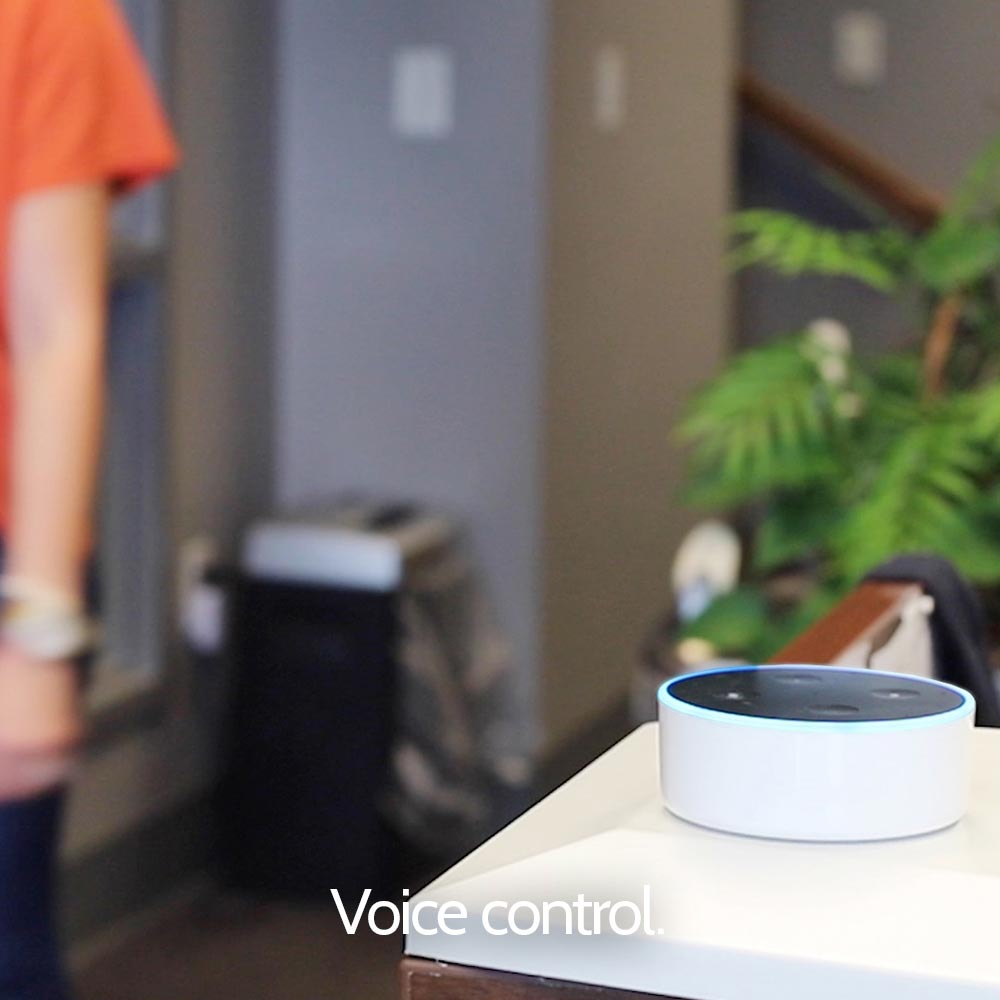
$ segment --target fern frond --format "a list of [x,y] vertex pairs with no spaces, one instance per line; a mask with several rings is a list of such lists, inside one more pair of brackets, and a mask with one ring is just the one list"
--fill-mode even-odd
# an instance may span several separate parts
[[990,450],[996,455],[1000,455],[1000,382],[994,382],[972,392],[966,393],[964,397],[969,400],[969,415],[973,432],[986,448]]
[[936,292],[942,295],[965,289],[992,274],[1000,264],[1000,227],[993,221],[964,220],[946,216],[925,236],[920,240],[913,254],[913,267],[918,278]]
[[769,506],[759,526],[754,539],[753,564],[756,571],[769,572],[813,556],[822,556],[829,547],[843,516],[842,496],[832,481],[827,488],[783,492],[777,495]]
[[918,399],[923,388],[922,357],[915,351],[889,354],[879,359],[872,367],[871,376],[878,394],[886,394],[902,398]]
[[967,168],[963,177],[953,194],[945,218],[958,219],[967,219],[984,213],[991,214],[1000,204],[1000,134],[988,143]]
[[693,445],[688,500],[708,506],[735,506],[775,489],[803,486],[832,478],[839,468],[834,451],[839,426],[845,422],[836,416],[833,403],[834,389],[823,380],[816,362],[804,348],[803,337],[797,336],[737,355],[726,370],[694,397],[677,431],[681,441]]
[[856,579],[882,561],[902,552],[923,551],[948,556],[969,578],[979,580],[1000,573],[1000,561],[983,560],[975,517],[970,516],[978,503],[980,482],[993,466],[993,459],[978,443],[962,409],[951,407],[927,416],[898,435],[879,465],[879,474],[867,494],[848,515],[834,542],[836,562],[846,579]]
[[875,474],[879,471],[877,466],[881,456],[887,452],[897,437],[922,419],[923,367],[922,357],[915,353],[888,355],[872,365],[870,372],[865,374],[863,383],[866,406],[864,417],[857,430],[861,460],[867,455],[876,462]]
[[893,291],[907,269],[912,247],[912,239],[899,229],[885,228],[868,231],[844,231],[816,225],[789,213],[766,209],[753,209],[736,213],[731,219],[731,229],[737,240],[728,260],[731,267],[738,270],[754,265],[763,265],[789,276],[806,273],[853,278],[884,292]]

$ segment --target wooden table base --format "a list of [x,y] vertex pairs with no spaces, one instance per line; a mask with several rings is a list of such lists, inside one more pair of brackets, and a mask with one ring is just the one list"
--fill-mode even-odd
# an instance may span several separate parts
[[[404,957],[400,967],[401,1000],[651,1000],[653,995],[551,979],[499,972],[414,958]],[[684,1000],[684,998],[665,998],[659,995],[655,1000]]]

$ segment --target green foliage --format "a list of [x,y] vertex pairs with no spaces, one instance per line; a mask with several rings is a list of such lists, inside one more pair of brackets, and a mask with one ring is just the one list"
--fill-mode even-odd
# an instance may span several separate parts
[[977,157],[969,166],[953,195],[944,218],[965,219],[994,215],[1000,202],[1000,134],[991,139]]
[[758,589],[751,587],[740,587],[716,599],[702,614],[687,625],[682,631],[682,637],[697,637],[707,640],[723,656],[738,656],[749,650],[760,649],[768,628],[768,609],[766,600]]
[[977,441],[972,427],[958,408],[948,407],[939,412],[928,413],[894,439],[884,453],[871,457],[877,464],[870,487],[858,498],[833,544],[834,557],[843,575],[853,581],[882,561],[902,551],[914,550],[947,554],[966,575],[975,580],[1000,580],[1000,560],[982,550],[974,511],[979,501],[980,484],[997,462]]
[[946,216],[918,245],[913,256],[913,265],[917,278],[932,291],[943,294],[967,288],[993,273],[1000,264],[1000,228],[993,222],[965,221]]
[[994,382],[983,387],[968,398],[969,406],[968,418],[973,432],[979,441],[996,455],[1000,455],[1000,382]]
[[805,273],[850,277],[882,291],[890,291],[898,284],[910,255],[910,238],[900,230],[887,228],[870,231],[841,231],[816,225],[789,213],[763,209],[754,209],[736,213],[730,225],[737,240],[730,256],[730,265],[735,270],[758,264],[766,265],[782,274],[792,276]]
[[842,519],[837,510],[831,510],[830,495],[836,491],[836,481],[832,480],[822,487],[779,493],[771,500],[762,518],[754,541],[753,566],[755,570],[766,572],[780,569],[784,566],[818,558],[830,544]]
[[[721,652],[763,659],[827,608],[862,575],[883,560],[909,550],[948,556],[969,579],[986,586],[1000,586],[1000,135],[970,167],[943,217],[928,232],[915,236],[894,227],[838,232],[787,213],[756,209],[734,215],[732,267],[765,266],[783,275],[817,274],[847,277],[926,306],[924,344],[874,357],[857,357],[829,331],[808,330],[740,354],[691,400],[677,432],[690,454],[687,500],[703,506],[741,512],[757,525],[744,585],[709,608],[687,631],[710,640]],[[935,310],[946,297],[959,304],[960,318],[940,379],[925,384],[925,367],[936,364],[926,346]],[[810,571],[815,584],[796,605],[779,609],[765,596],[771,575],[793,567]]]
[[803,348],[803,337],[797,336],[742,354],[695,398],[677,432],[681,442],[695,445],[688,499],[697,504],[726,507],[740,504],[772,490],[827,481],[838,472],[838,464],[834,454],[838,419],[834,408],[835,394],[823,378],[817,364]]
[[845,593],[843,585],[822,583],[809,591],[797,606],[777,610],[772,607],[762,589],[752,585],[745,585],[719,597],[698,617],[683,627],[681,638],[694,637],[705,640],[723,657],[744,657],[752,662],[764,662],[835,604]]

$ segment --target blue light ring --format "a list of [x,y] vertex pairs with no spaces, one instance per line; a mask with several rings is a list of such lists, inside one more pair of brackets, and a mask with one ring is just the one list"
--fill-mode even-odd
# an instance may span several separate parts
[[721,673],[741,673],[760,670],[780,669],[832,671],[844,671],[880,677],[897,682],[900,678],[915,676],[867,669],[811,664],[776,664],[768,666],[751,665],[739,667],[722,667],[678,675],[663,683],[657,690],[657,701],[673,711],[716,722],[787,731],[814,732],[841,732],[846,733],[894,731],[942,725],[973,714],[975,710],[975,701],[969,693],[962,689],[942,681],[920,677],[913,679],[950,690],[962,698],[962,704],[945,712],[902,719],[849,721],[835,720],[795,720],[746,715],[692,705],[673,696],[669,691],[671,685],[697,677]]

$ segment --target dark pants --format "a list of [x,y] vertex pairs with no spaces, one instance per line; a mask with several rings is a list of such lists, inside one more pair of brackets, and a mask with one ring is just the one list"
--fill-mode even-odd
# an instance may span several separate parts
[[65,791],[58,789],[21,801],[0,803],[0,1000],[69,1000],[70,994],[61,966],[54,920],[54,902],[58,835]]
[[[57,852],[66,788],[60,787],[20,801],[0,802],[0,1000],[71,1000],[71,993],[62,968],[55,918],[55,886],[57,874]],[[91,565],[87,572],[86,589],[88,608],[96,607],[96,577]],[[90,666],[89,655],[79,660],[81,683],[85,682]],[[3,567],[3,542],[0,538],[0,572]]]

